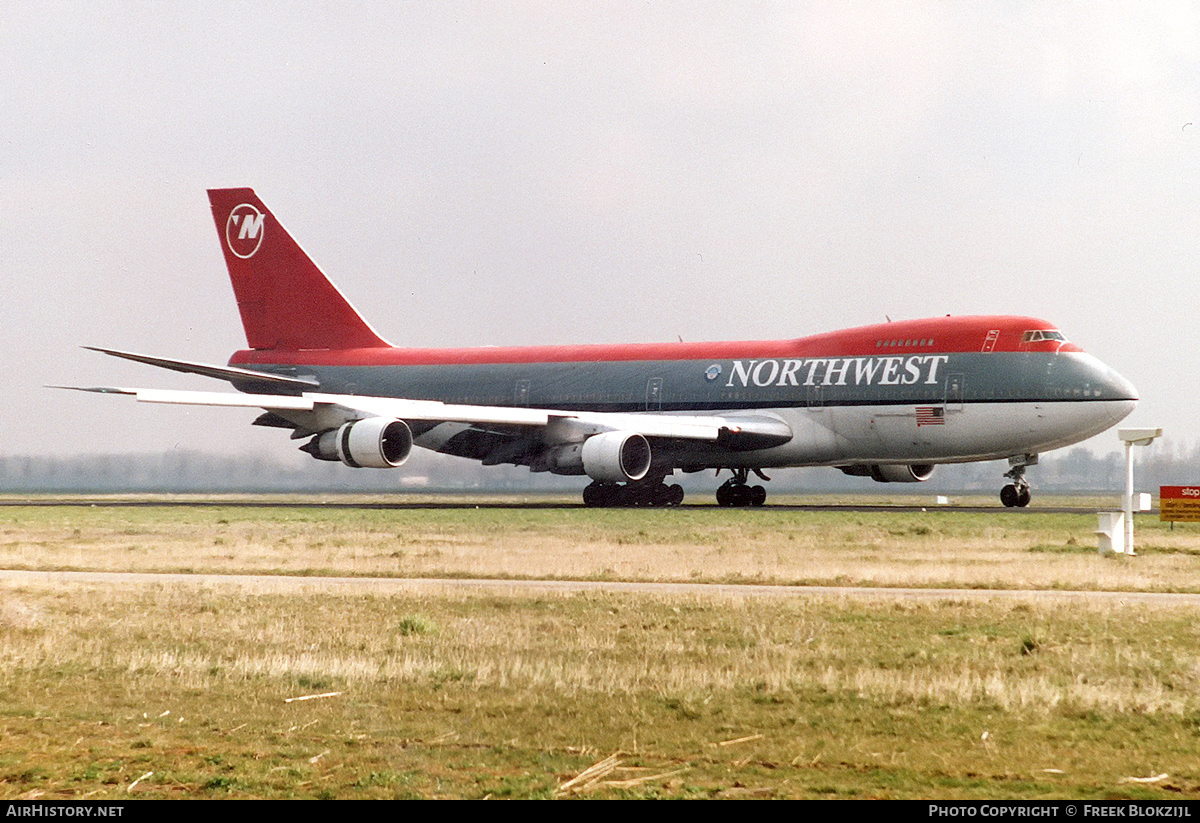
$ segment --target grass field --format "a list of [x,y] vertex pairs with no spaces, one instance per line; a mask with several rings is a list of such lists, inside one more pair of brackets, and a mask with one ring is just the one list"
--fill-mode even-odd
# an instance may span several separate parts
[[582,508],[484,507],[477,508],[349,509],[293,508],[0,508],[0,568],[420,577],[489,577],[935,587],[1200,591],[1200,578],[1193,574],[1200,551],[1200,528],[1172,529],[1152,517],[1138,522],[1139,558],[1097,558],[1094,513],[1042,514],[1035,511],[953,512],[730,510],[707,505],[655,510],[599,510]]
[[717,581],[1052,590],[1043,596],[878,598],[454,590],[416,596],[257,581],[120,585],[37,581],[0,585],[0,797],[715,797],[1200,798],[1200,631],[1196,607],[1068,599],[1052,589],[1197,591],[1200,532],[1139,520],[1139,558],[1099,558],[1094,547],[1094,514],[738,511],[704,507],[642,511],[482,507],[478,509],[17,508],[0,510],[0,568],[243,573]]

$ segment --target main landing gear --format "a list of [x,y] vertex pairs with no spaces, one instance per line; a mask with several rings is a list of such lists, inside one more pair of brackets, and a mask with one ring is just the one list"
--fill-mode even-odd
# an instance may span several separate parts
[[[746,483],[750,470],[746,468],[732,469],[734,476],[717,489],[716,498],[718,505],[729,507],[762,506],[766,499],[766,489],[760,485],[751,486]],[[765,481],[770,479],[758,469],[753,469],[754,473]]]
[[1013,480],[1013,483],[1006,485],[1001,489],[1000,496],[1001,501],[1005,507],[1027,507],[1031,500],[1031,493],[1029,484],[1025,477],[1026,466],[1035,465],[1038,461],[1038,456],[1034,453],[1009,458],[1011,468],[1004,476]]
[[667,485],[662,477],[655,480],[621,484],[596,481],[588,485],[583,491],[583,503],[589,507],[649,507],[678,506],[684,500],[684,489],[678,484]]

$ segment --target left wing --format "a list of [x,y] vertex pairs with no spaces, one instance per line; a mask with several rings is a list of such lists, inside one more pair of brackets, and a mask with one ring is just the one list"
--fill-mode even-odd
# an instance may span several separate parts
[[447,422],[539,428],[547,431],[551,440],[572,441],[576,436],[610,430],[630,430],[647,437],[715,441],[721,438],[721,428],[729,428],[729,419],[719,416],[561,411],[520,407],[501,407],[444,403],[437,401],[306,392],[297,396],[109,387],[63,387],[57,387],[91,392],[132,396],[139,402],[165,404],[257,408],[276,413],[288,419],[302,418],[304,428],[316,432],[371,417],[383,417],[406,421]]
[[487,464],[510,463],[566,474],[586,474],[600,480],[621,481],[639,480],[648,473],[652,463],[651,442],[705,444],[716,450],[742,452],[782,445],[792,439],[794,433],[782,418],[769,414],[698,415],[655,412],[595,412],[443,403],[438,401],[325,393],[310,390],[318,385],[312,378],[265,373],[228,366],[215,366],[104,349],[92,350],[168,369],[223,379],[240,388],[279,389],[287,394],[210,392],[108,387],[61,387],[93,392],[133,396],[138,402],[264,409],[256,424],[292,429],[292,438],[313,438],[302,449],[320,459],[339,460],[350,466],[388,468],[405,462],[413,444],[481,460]]

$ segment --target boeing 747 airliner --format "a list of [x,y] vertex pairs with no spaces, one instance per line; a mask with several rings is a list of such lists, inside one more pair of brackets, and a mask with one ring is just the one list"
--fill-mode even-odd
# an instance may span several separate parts
[[248,342],[224,367],[105,349],[97,351],[165,368],[226,380],[242,393],[96,388],[87,390],[131,395],[144,402],[261,408],[256,425],[288,429],[312,457],[364,468],[399,468],[414,445],[479,461],[592,478],[582,497],[587,506],[678,505],[683,488],[665,481],[677,471],[728,470],[733,475],[716,493],[721,506],[763,505],[767,492],[748,480],[776,467],[824,466],[883,482],[926,481],[936,464],[1007,459],[1010,468],[1000,498],[1006,506],[1027,506],[1031,495],[1024,471],[1042,452],[1075,444],[1111,427],[1132,411],[1138,399],[1132,384],[1042,320],[1011,316],[949,317],[889,323],[777,341],[439,349],[393,347],[374,331],[303,251],[250,188],[209,190],[211,206]]

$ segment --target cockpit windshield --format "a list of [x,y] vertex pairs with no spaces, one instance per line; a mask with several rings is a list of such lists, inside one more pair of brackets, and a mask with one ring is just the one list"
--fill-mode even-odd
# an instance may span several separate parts
[[1065,336],[1060,332],[1056,330],[1033,330],[1024,332],[1022,339],[1022,343],[1028,343],[1050,341],[1063,343],[1067,342]]

